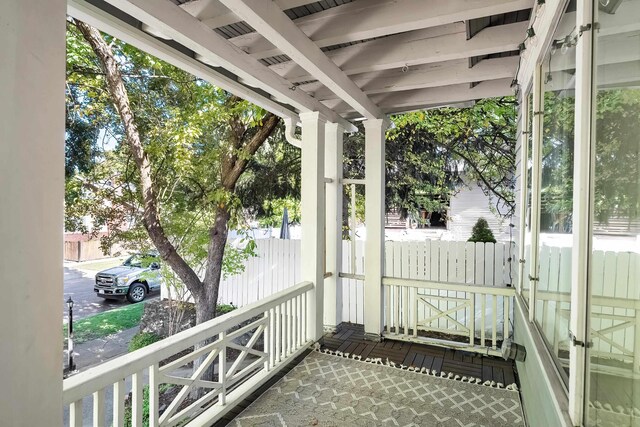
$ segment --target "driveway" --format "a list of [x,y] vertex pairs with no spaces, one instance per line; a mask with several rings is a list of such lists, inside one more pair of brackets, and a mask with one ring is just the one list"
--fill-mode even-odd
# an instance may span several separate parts
[[[65,263],[64,270],[64,300],[62,306],[64,323],[67,323],[68,311],[66,301],[70,296],[74,302],[74,321],[98,313],[125,306],[129,304],[126,299],[120,300],[107,300],[97,297],[93,289],[94,279],[96,271],[84,270],[76,268],[72,265]],[[160,292],[153,292],[148,295],[144,301],[159,298]]]

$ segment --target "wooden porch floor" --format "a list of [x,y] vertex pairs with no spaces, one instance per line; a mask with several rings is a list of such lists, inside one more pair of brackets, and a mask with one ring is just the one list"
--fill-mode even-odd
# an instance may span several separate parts
[[395,363],[448,373],[479,378],[483,381],[493,381],[508,385],[517,382],[513,363],[496,357],[485,356],[469,352],[422,344],[391,340],[388,339],[378,343],[364,340],[364,326],[354,324],[343,324],[339,333],[324,336],[324,347],[331,350],[351,354],[360,355],[364,358],[381,358],[384,362],[386,358]]

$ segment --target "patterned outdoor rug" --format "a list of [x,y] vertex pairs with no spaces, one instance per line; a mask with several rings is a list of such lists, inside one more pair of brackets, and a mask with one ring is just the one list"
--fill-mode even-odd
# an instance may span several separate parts
[[515,387],[507,389],[476,384],[477,379],[454,380],[426,373],[415,372],[376,363],[370,363],[312,351],[305,359],[234,419],[236,426],[451,426],[459,427],[484,426],[524,426],[519,395]]

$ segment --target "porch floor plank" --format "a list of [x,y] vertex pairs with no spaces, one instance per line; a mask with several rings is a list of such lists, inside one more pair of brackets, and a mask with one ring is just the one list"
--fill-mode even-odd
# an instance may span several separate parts
[[480,378],[484,381],[493,381],[505,384],[511,384],[517,382],[513,363],[499,358],[485,356],[467,351],[457,350],[412,342],[395,340],[388,337],[380,342],[365,340],[363,325],[344,323],[340,327],[339,332],[325,335],[323,342],[323,347],[330,350],[362,356],[363,360],[367,358],[380,358],[384,361],[388,360],[399,365],[411,366],[463,376],[470,376]]

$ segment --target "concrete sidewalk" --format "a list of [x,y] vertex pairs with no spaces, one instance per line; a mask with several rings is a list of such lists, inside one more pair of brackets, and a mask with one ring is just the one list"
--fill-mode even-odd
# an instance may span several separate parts
[[[74,360],[77,372],[83,371],[89,368],[124,354],[128,353],[128,347],[129,343],[135,334],[139,331],[139,326],[124,330],[118,333],[101,338],[76,345],[74,349]],[[64,364],[66,368],[68,358],[66,349],[64,355]]]

